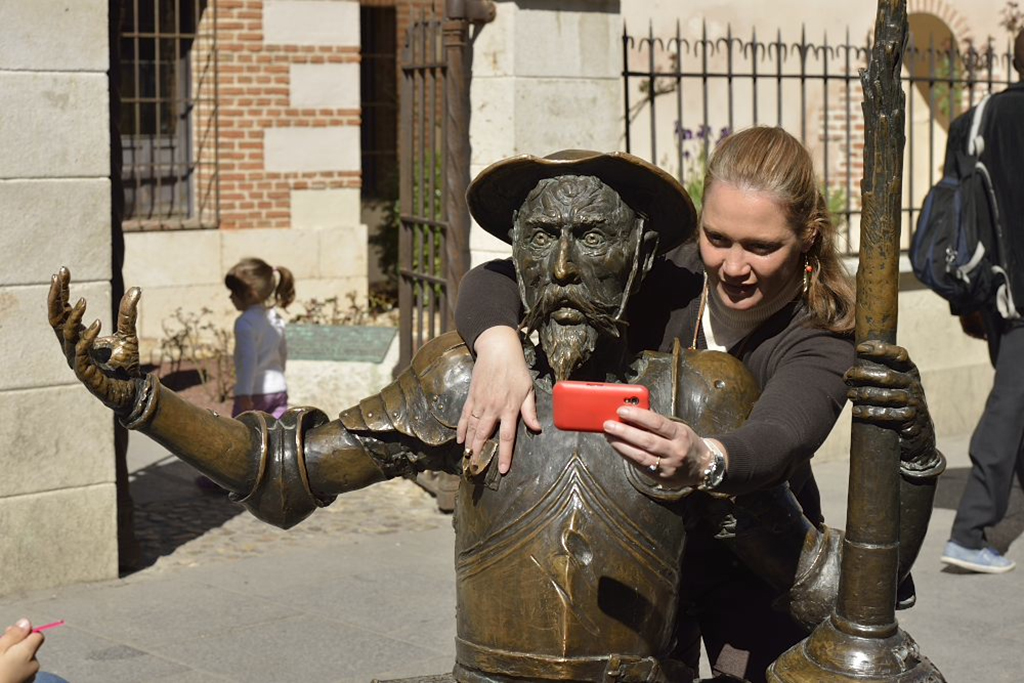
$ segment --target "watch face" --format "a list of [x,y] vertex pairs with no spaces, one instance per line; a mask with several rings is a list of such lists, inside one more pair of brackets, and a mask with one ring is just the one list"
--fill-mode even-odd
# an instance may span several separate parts
[[715,488],[720,485],[724,478],[725,470],[724,456],[714,448],[712,451],[714,456],[712,462],[705,471],[702,483],[700,488],[707,490]]

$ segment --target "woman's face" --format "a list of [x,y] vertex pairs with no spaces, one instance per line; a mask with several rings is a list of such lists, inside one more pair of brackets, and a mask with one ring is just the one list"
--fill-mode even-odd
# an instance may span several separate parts
[[782,207],[768,194],[739,188],[726,182],[716,181],[705,195],[699,241],[701,257],[707,271],[709,287],[715,288],[719,299],[726,307],[737,311],[753,309],[790,286],[800,274],[805,247],[797,234],[789,225]]

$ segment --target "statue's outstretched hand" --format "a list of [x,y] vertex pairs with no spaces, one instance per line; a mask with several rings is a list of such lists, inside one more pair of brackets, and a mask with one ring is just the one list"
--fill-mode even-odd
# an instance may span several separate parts
[[875,340],[870,340],[859,344],[856,350],[861,361],[846,373],[845,380],[849,387],[848,397],[853,404],[853,416],[880,426],[897,430],[899,434],[902,460],[907,463],[930,459],[935,448],[934,426],[927,405],[918,370],[904,347]]
[[83,384],[106,405],[119,414],[125,415],[131,412],[136,398],[137,379],[141,377],[138,340],[136,331],[137,309],[141,291],[136,287],[129,289],[122,298],[118,312],[117,329],[113,335],[99,338],[100,321],[96,320],[86,329],[82,323],[86,308],[86,299],[79,299],[74,306],[69,306],[69,290],[70,274],[67,268],[63,267],[53,276],[48,296],[48,309],[50,323],[56,334],[69,365]]

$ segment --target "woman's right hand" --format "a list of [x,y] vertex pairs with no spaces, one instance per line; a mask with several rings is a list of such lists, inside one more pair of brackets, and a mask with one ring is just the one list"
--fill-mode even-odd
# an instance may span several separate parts
[[498,425],[499,429],[499,472],[504,475],[510,468],[520,414],[527,427],[536,432],[542,431],[537,416],[533,380],[526,362],[518,332],[510,327],[499,326],[487,329],[477,337],[475,344],[476,358],[468,397],[464,405],[457,429],[457,442],[466,444],[468,452],[478,453]]
[[30,622],[26,619],[21,619],[14,625],[8,627],[0,638],[0,683],[24,683],[31,680],[39,670],[39,664],[35,657],[44,640],[42,633],[32,632]]

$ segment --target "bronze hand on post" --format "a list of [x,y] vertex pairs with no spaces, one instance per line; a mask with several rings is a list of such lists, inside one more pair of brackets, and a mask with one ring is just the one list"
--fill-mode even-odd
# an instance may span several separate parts
[[870,340],[858,345],[857,352],[864,363],[856,365],[847,372],[846,380],[850,388],[847,396],[853,404],[853,417],[881,426],[896,429],[899,435],[902,469],[917,469],[934,461],[935,443],[934,427],[928,409],[918,369],[903,347],[875,340]]
[[922,546],[934,501],[937,479],[945,470],[946,460],[936,447],[934,426],[927,404],[918,369],[903,347],[876,340],[868,340],[858,345],[857,350],[861,362],[849,370],[846,376],[854,418],[898,432],[900,448],[900,517],[898,579],[901,585],[899,603],[901,608],[909,607],[915,600],[912,583],[903,584]]

